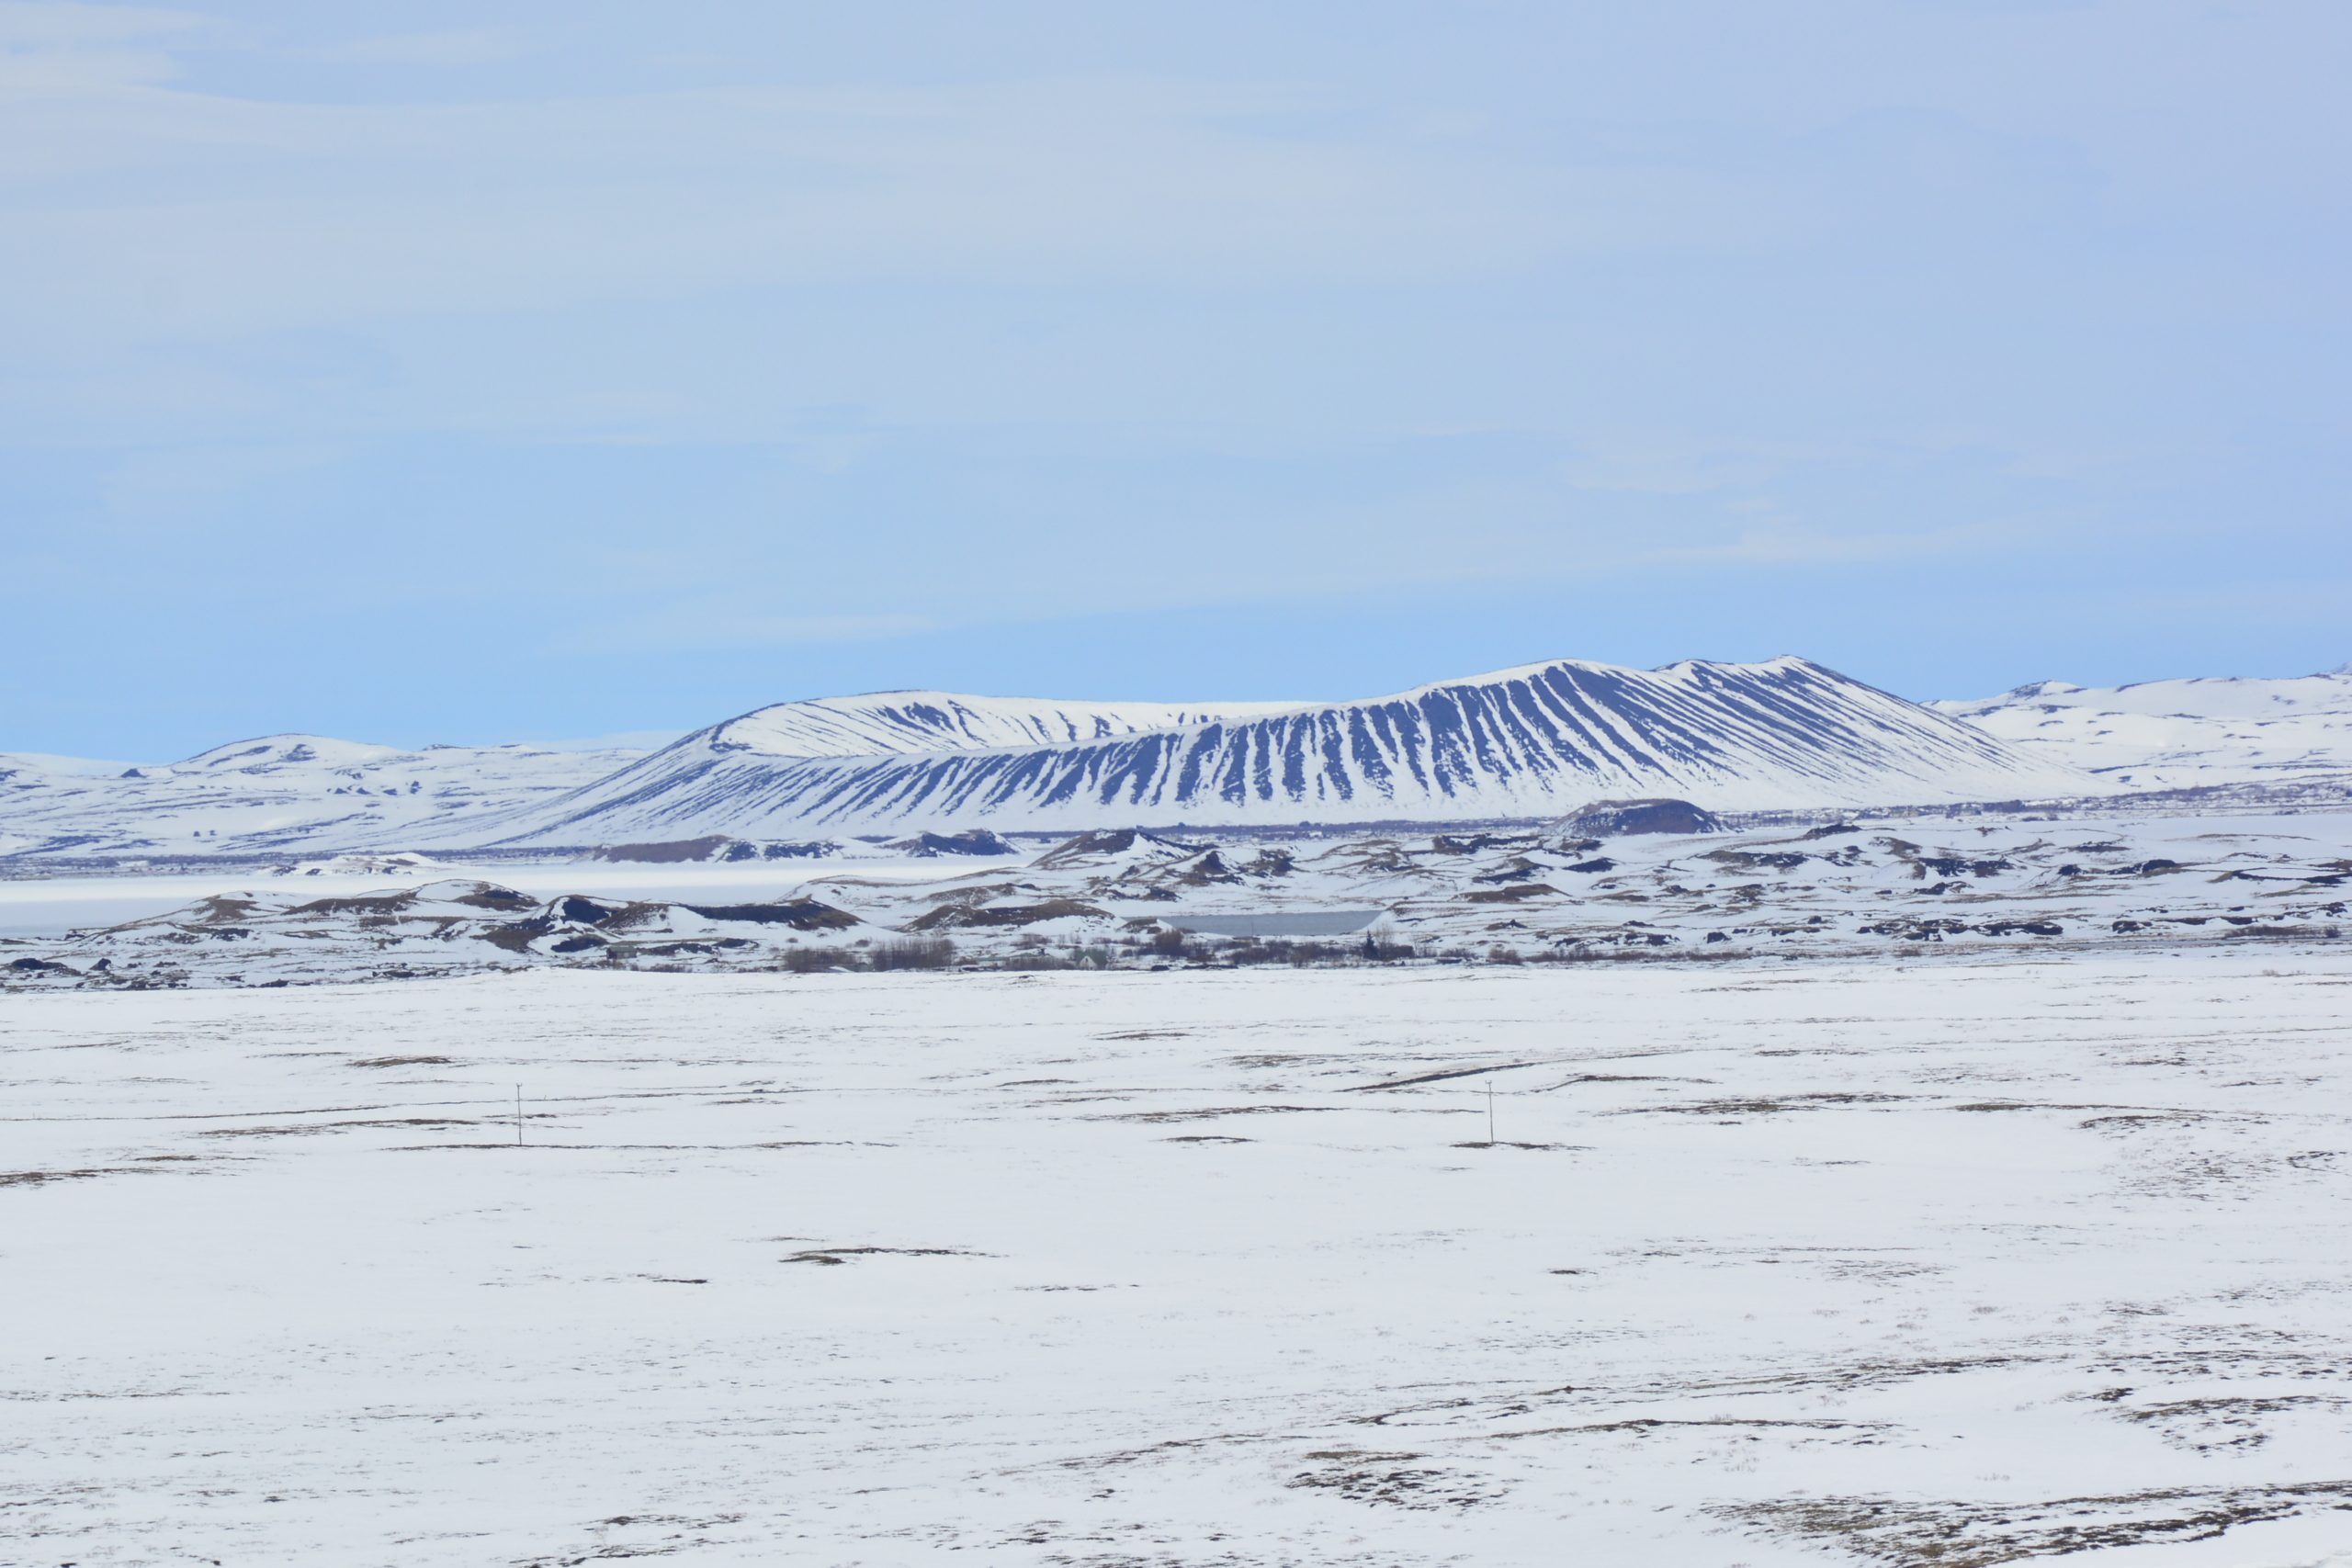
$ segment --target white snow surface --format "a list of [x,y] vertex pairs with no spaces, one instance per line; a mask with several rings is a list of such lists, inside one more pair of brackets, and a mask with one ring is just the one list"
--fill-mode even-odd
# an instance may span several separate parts
[[2303,784],[2336,781],[2352,785],[2352,666],[2329,672],[2283,680],[2234,677],[2164,680],[2110,688],[2087,688],[2057,681],[2033,682],[1990,699],[1933,702],[1927,705],[1975,725],[2029,754],[2047,757],[2136,792],[2222,784]]
[[695,1564],[1557,1568],[1564,1562],[1780,1568],[2063,1562],[2070,1568],[2339,1568],[2352,1561],[2352,1257],[2343,1246],[2352,1161],[2352,961],[2267,952],[1905,964],[1009,976],[684,976],[539,971],[368,987],[15,997],[0,1011],[7,1344],[0,1560],[28,1563],[566,1564],[639,1557]]

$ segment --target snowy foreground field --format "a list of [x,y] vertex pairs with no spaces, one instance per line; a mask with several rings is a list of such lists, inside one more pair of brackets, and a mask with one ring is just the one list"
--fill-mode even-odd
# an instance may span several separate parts
[[2352,1560],[2352,954],[2241,951],[1766,964],[1011,975],[669,975],[548,970],[369,987],[0,997],[6,1156],[0,1163],[0,1562],[30,1564],[554,1564],[645,1557],[699,1563],[1426,1564],[2305,1565]]

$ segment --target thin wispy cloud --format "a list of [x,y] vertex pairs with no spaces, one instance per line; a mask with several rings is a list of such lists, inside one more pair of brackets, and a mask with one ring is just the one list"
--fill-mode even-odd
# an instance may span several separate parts
[[610,630],[603,628],[570,640],[582,647],[607,647],[615,635],[626,645],[679,649],[744,649],[852,643],[913,636],[944,629],[940,622],[927,615],[899,613],[860,615],[817,614],[813,615],[768,614],[704,607],[683,607],[628,619]]
[[191,33],[206,26],[207,17],[194,10],[125,5],[77,3],[73,0],[0,0],[0,48],[16,51],[86,50],[139,39]]
[[[1263,131],[1239,110],[1287,107],[1295,94],[1154,81],[1062,80],[959,87],[815,91],[733,88],[578,100],[341,106],[235,100],[178,88],[94,82],[86,92],[0,105],[0,130],[17,150],[0,168],[17,243],[0,318],[27,337],[217,335],[385,316],[535,309],[759,285],[1170,282],[1248,287],[1479,276],[1569,254],[1736,237],[1757,219],[1731,184],[1696,171],[1496,164],[1401,137],[1366,141]],[[106,180],[102,201],[59,188],[65,177]]]
[[[173,47],[203,37],[208,20],[197,13],[164,8],[50,3],[45,0],[0,0],[0,122],[37,132],[61,108],[72,118],[71,105],[128,87],[167,82],[182,69]],[[0,172],[35,169],[45,162],[43,148],[0,146]]]
[[[791,690],[961,682],[1053,691],[1075,670],[1099,695],[1365,690],[1555,653],[1631,660],[1838,649],[1865,679],[1920,694],[2134,676],[2143,656],[2246,668],[2291,627],[2226,592],[2284,558],[2345,575],[2351,239],[2336,73],[2352,15],[2314,0],[2226,9],[2187,0],[2013,6],[1503,0],[1445,18],[1334,5],[1105,9],[1057,0],[811,10],[697,0],[650,16],[515,0],[386,15],[211,0],[195,8],[0,4],[0,514],[21,525],[0,585],[0,651],[26,669],[74,649],[74,680],[19,682],[61,751],[172,749],[66,732],[109,721],[171,727],[185,749],[272,726],[302,671],[254,655],[198,680],[153,650],[212,641],[223,617],[312,646],[345,637],[354,584],[407,630],[402,657],[308,699],[369,733],[458,704],[471,733],[581,733],[686,723]],[[2166,635],[2068,615],[2069,583],[2132,597],[2198,588],[2225,608]],[[95,716],[68,694],[113,661],[140,718]],[[533,629],[511,657],[461,656],[483,626]],[[588,642],[610,634],[636,651],[579,680]]]
[[347,39],[311,48],[311,57],[334,63],[442,67],[479,66],[514,59],[530,51],[532,46],[520,31],[489,28],[465,28],[384,34]]

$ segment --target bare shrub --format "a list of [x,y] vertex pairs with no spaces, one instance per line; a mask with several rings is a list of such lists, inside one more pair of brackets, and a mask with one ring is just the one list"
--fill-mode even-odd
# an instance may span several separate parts
[[1066,971],[1079,966],[1072,959],[1063,954],[1034,950],[1015,953],[1004,958],[994,966],[1000,970],[1016,972]]
[[956,957],[956,947],[951,940],[942,937],[910,937],[885,941],[876,944],[867,956],[867,967],[876,972],[915,969],[941,969],[952,965]]

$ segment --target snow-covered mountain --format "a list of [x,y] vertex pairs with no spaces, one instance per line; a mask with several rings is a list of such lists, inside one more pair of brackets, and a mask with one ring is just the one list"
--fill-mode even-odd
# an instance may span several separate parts
[[1603,797],[1673,796],[1719,810],[1856,807],[2270,785],[2352,788],[2352,670],[2290,680],[2182,679],[2098,691],[2046,681],[1985,701],[1911,704],[1799,658],[1747,665],[1687,661],[1648,671],[1566,660],[1426,686],[1388,697],[1344,703],[1098,703],[905,692],[782,703],[695,731],[662,748],[436,747],[413,750],[293,734],[234,743],[168,765],[130,767],[0,755],[0,857],[316,854],[399,849],[563,848],[725,836],[773,840],[969,829],[1064,831],[1183,824],[1193,828],[1549,818]]
[[[2027,759],[1982,731],[1798,658],[1748,665],[1687,661],[1647,671],[1572,660],[1532,665],[1358,703],[1165,709],[1178,723],[1148,724],[1154,711],[907,694],[848,705],[789,704],[697,732],[588,786],[500,818],[498,843],[555,845],[727,833],[757,838],[922,826],[1070,830],[1135,822],[1202,826],[1405,819],[1436,821],[1554,815],[1603,795],[1671,795],[1725,809],[1922,803],[2082,794],[2090,782],[2065,765]],[[863,744],[879,725],[889,750],[812,752],[812,744]],[[1053,727],[1051,742],[992,743],[1009,729]],[[920,750],[899,742],[935,736]]]
[[[89,856],[317,853],[424,843],[478,847],[514,830],[513,821],[548,797],[592,785],[648,754],[648,745],[437,747],[412,750],[289,733],[234,742],[173,763],[137,766],[42,755],[0,755],[0,854]],[[715,750],[814,757],[895,755],[961,748],[1038,745],[1113,736],[1289,707],[1284,704],[1092,704],[904,692],[791,702],[763,708],[696,734]],[[506,825],[495,830],[476,825],[492,818]]]
[[2115,788],[2139,792],[2232,784],[2304,784],[2352,779],[2352,664],[2330,672],[2287,679],[2222,677],[2165,680],[2109,688],[2087,688],[2053,680],[2029,683],[1990,699],[1934,702],[1927,705],[1975,725],[2028,753],[2091,773]]
[[307,735],[279,735],[228,744],[176,762],[105,772],[69,759],[0,756],[0,854],[172,855],[354,848],[415,837],[468,838],[459,822],[587,784],[645,754],[638,749],[560,750],[522,745],[482,747],[435,746],[416,751]]

